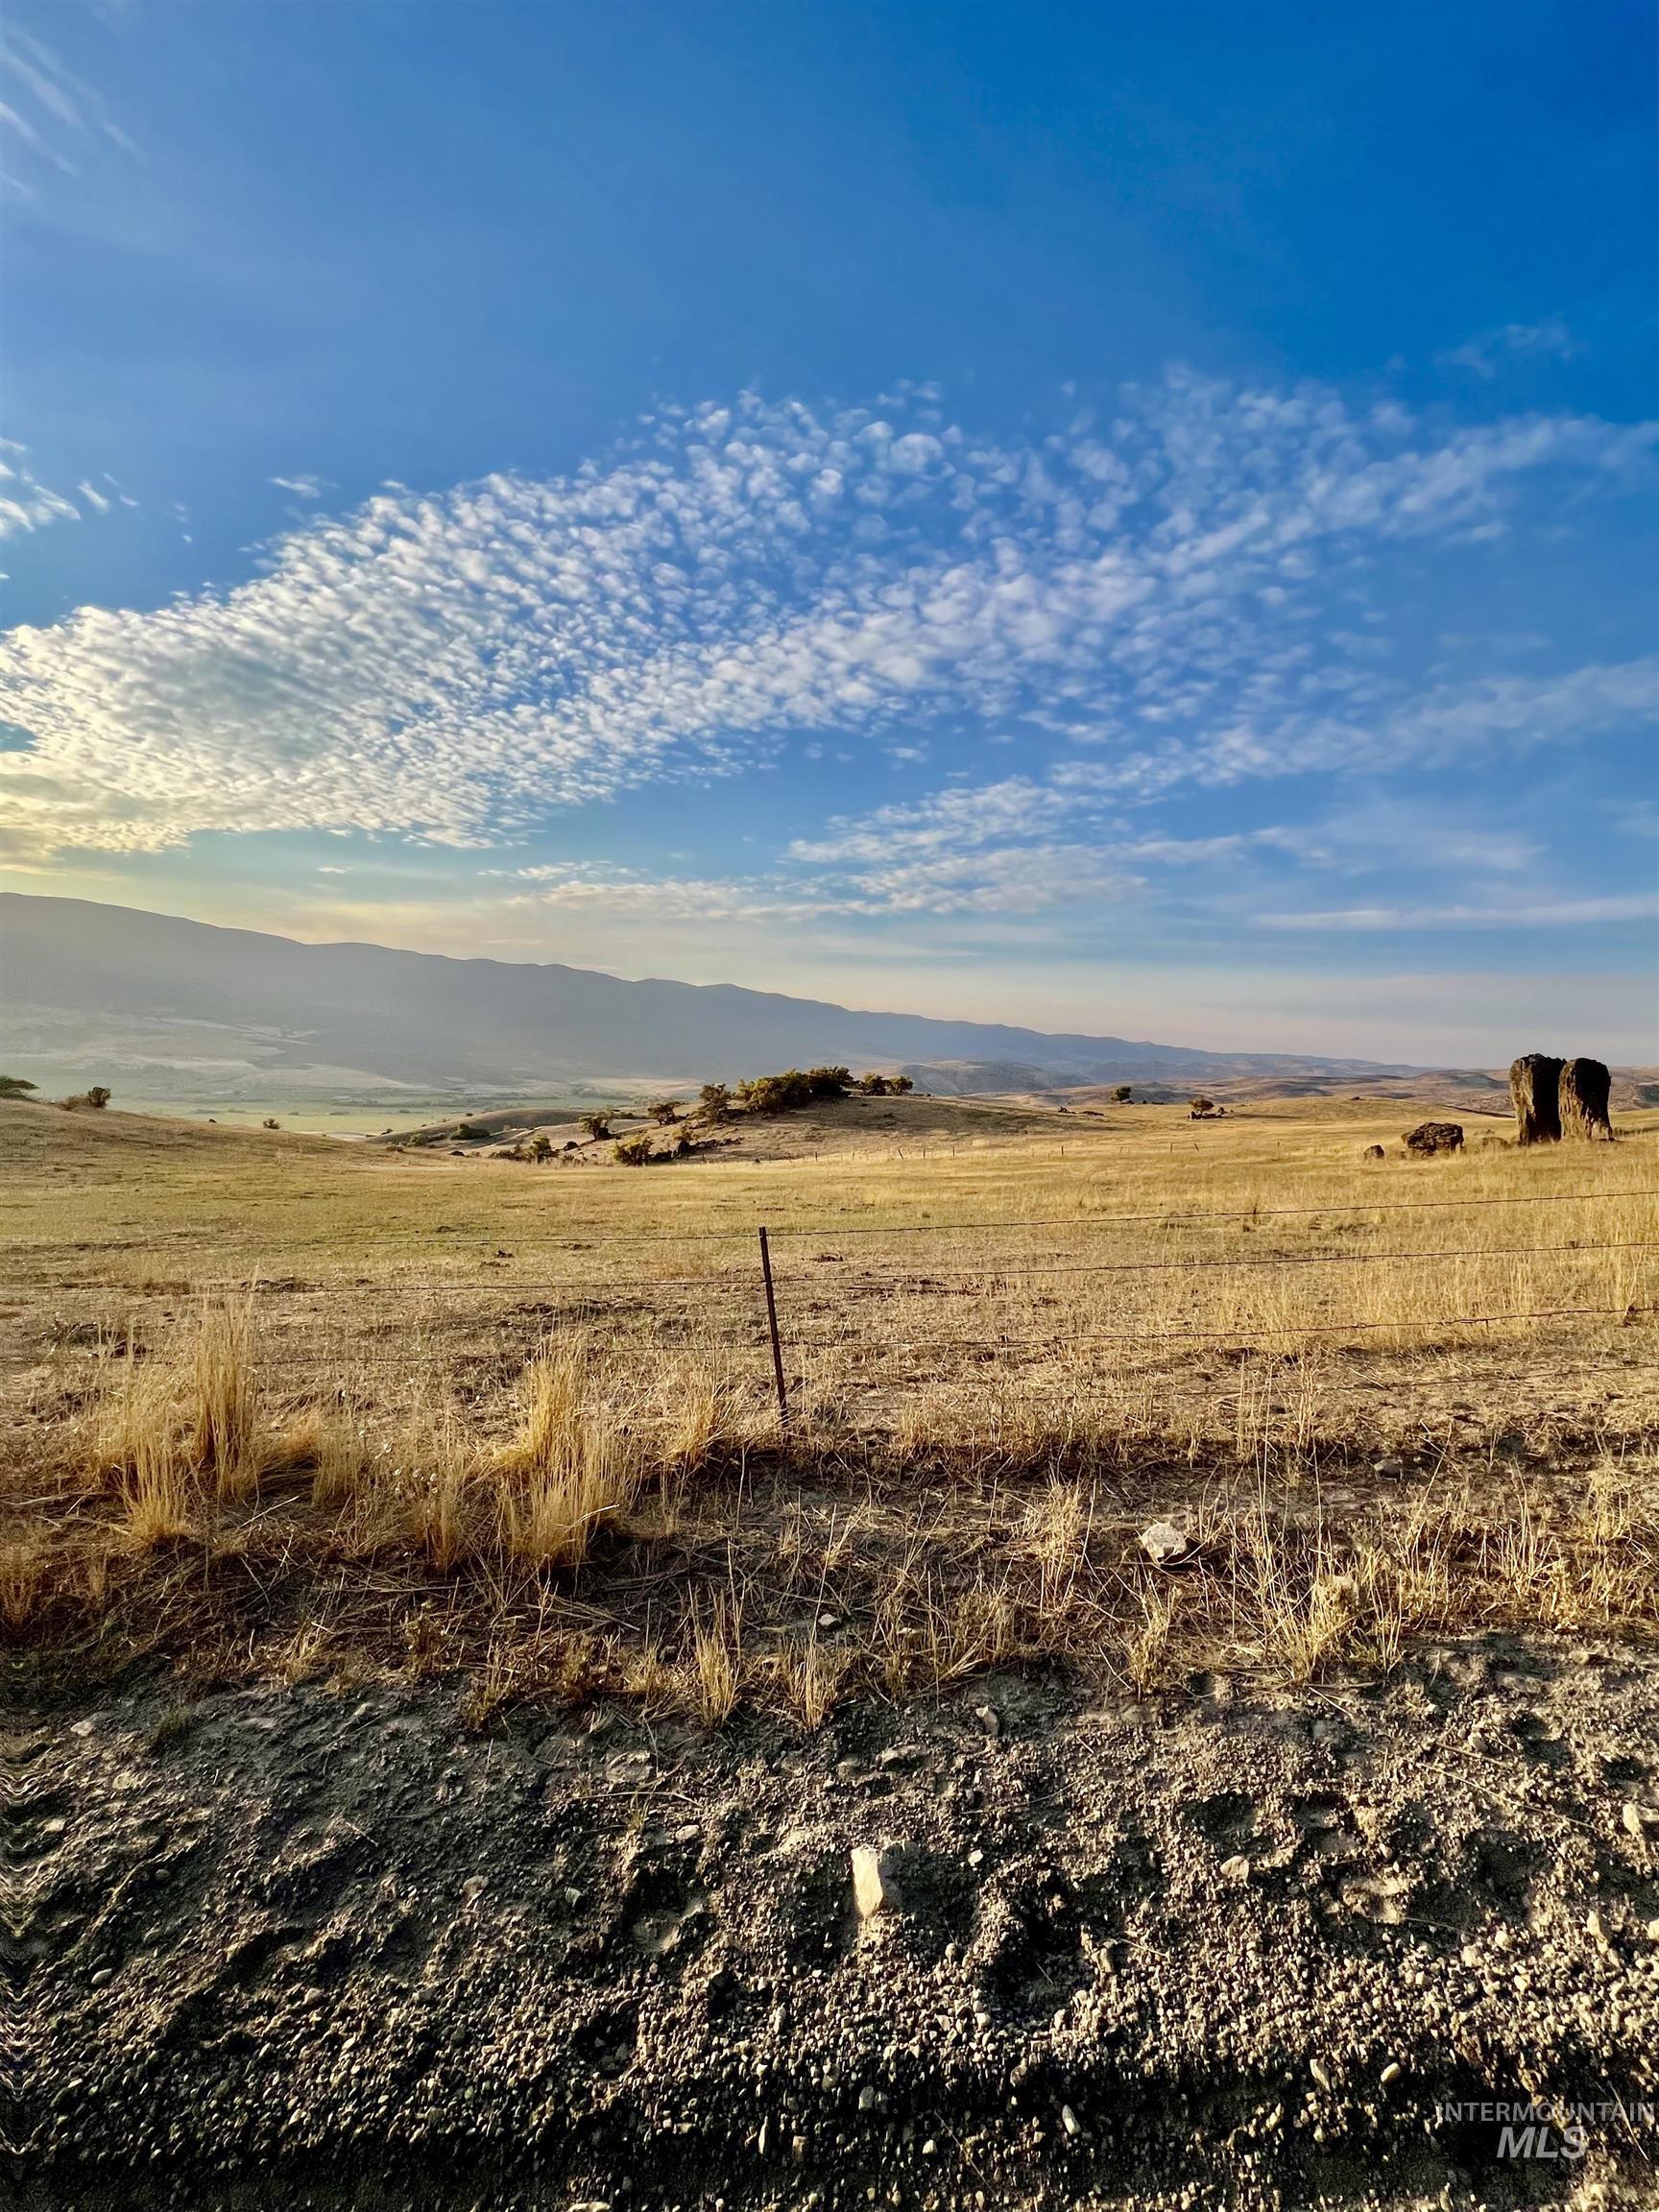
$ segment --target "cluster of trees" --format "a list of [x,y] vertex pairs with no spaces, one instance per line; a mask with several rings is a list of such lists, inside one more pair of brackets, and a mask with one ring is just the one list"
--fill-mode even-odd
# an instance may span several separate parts
[[[804,1070],[794,1070],[742,1081],[737,1088],[734,1104],[743,1112],[763,1116],[788,1112],[819,1100],[841,1098],[854,1092],[865,1095],[904,1095],[915,1088],[909,1076],[867,1072],[855,1078],[846,1066],[822,1066]],[[706,1086],[703,1098],[707,1101],[710,1092],[718,1092],[723,1107],[729,1111],[733,1099],[724,1086]]]
[[[50,1102],[62,1109],[101,1111],[108,1107],[112,1094],[108,1087],[93,1086],[82,1093]],[[37,1086],[30,1079],[0,1073],[0,1098],[27,1099],[37,1091]]]
[[[622,1109],[594,1110],[580,1117],[579,1125],[588,1141],[596,1142],[614,1140],[613,1159],[624,1166],[644,1166],[656,1161],[687,1157],[695,1148],[693,1128],[722,1125],[741,1115],[766,1117],[783,1114],[821,1100],[842,1098],[853,1093],[868,1095],[904,1095],[915,1089],[911,1077],[869,1072],[855,1077],[847,1066],[818,1066],[804,1070],[795,1069],[743,1080],[734,1087],[717,1081],[702,1085],[695,1102],[666,1097],[649,1101],[644,1109],[658,1128],[674,1130],[674,1141],[659,1150],[649,1130],[616,1139],[613,1123]],[[513,1156],[541,1163],[552,1157],[553,1145],[540,1134]],[[454,1133],[458,1137],[485,1134],[465,1123]]]
[[615,1142],[613,1155],[616,1163],[625,1166],[644,1166],[660,1160],[685,1158],[696,1149],[689,1126],[682,1120],[677,1127],[674,1141],[661,1152],[657,1151],[651,1132],[643,1131]]
[[736,1088],[736,1103],[743,1112],[757,1116],[771,1116],[798,1109],[817,1100],[844,1097],[854,1085],[851,1070],[845,1067],[825,1067],[805,1070],[794,1070],[741,1081]]

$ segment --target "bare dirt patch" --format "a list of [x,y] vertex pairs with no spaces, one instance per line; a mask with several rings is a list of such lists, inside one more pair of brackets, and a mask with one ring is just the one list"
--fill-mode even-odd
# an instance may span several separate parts
[[[754,1719],[717,1730],[523,1706],[469,1729],[444,1687],[190,1691],[139,1681],[101,1698],[52,1697],[13,1722],[14,1834],[23,1871],[19,2204],[823,2205],[1545,2204],[1652,2202],[1659,2043],[1659,1688],[1650,1656],[1493,1638],[1420,1651],[1382,1687],[1334,1681],[1315,1695],[1254,1693],[1207,1677],[1162,1695],[1090,1697],[1025,1674],[991,1673],[956,1695],[902,1709],[863,1702],[809,1735]],[[1596,2106],[1581,2158],[1520,2156],[1474,2107],[1541,2099]],[[879,1848],[899,1902],[860,1924],[849,1863],[856,1846]]]

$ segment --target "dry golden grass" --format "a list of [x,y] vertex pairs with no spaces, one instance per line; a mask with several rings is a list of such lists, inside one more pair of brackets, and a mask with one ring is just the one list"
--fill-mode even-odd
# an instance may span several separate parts
[[[1659,1147],[1648,1140],[1366,1166],[1362,1146],[1418,1117],[1392,1103],[1381,1127],[1351,1108],[1264,1107],[1200,1131],[1147,1108],[1100,1127],[920,1162],[601,1170],[564,1178],[493,1162],[461,1168],[299,1142],[250,1166],[257,1139],[199,1142],[57,1117],[59,1155],[26,1158],[6,1377],[21,1446],[5,1476],[18,1533],[0,1556],[0,1617],[8,1635],[65,1645],[113,1620],[132,1647],[269,1654],[302,1672],[373,1648],[382,1664],[471,1666],[481,1713],[509,1695],[616,1693],[717,1719],[752,1699],[813,1727],[847,1695],[911,1695],[1022,1658],[1060,1659],[1140,1690],[1222,1665],[1302,1681],[1343,1666],[1388,1667],[1412,1638],[1511,1626],[1647,1633],[1655,1623]],[[752,1230],[772,1226],[793,1421],[780,1439]],[[1138,1527],[1172,1510],[1193,1530],[1193,1564],[1165,1575],[1140,1552]]]
[[567,1567],[585,1558],[600,1529],[614,1523],[636,1500],[642,1473],[639,1442],[600,1389],[591,1366],[571,1347],[541,1353],[524,1372],[524,1413],[518,1431],[495,1459],[501,1527],[509,1551],[535,1567]]

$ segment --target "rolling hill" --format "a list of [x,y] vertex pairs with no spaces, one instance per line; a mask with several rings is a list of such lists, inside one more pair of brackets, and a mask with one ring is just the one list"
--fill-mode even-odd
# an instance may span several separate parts
[[1354,1060],[1213,1052],[1107,1035],[1054,1035],[1010,1026],[867,1011],[732,986],[626,979],[571,966],[452,958],[364,944],[313,944],[86,901],[0,894],[0,1012],[5,1068],[53,1089],[105,1081],[129,1098],[301,1094],[313,1096],[525,1095],[595,1084],[688,1083],[823,1061],[908,1070],[926,1088],[966,1093],[1121,1082],[1201,1083],[1249,1077],[1287,1084],[1407,1072]]

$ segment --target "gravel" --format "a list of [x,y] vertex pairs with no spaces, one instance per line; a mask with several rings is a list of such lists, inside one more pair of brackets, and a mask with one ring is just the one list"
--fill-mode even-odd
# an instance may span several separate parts
[[[618,1713],[517,1708],[477,1733],[457,1718],[459,1686],[240,1689],[188,1697],[163,1680],[36,1692],[11,1724],[8,2143],[17,2204],[720,2208],[949,2207],[1654,2204],[1659,2065],[1659,1658],[1634,1649],[1577,1654],[1507,1639],[1420,1653],[1380,1687],[1336,1684],[1288,1695],[1199,1680],[1184,1695],[1142,1701],[1007,1673],[928,1707],[853,1707],[811,1737],[742,1719],[712,1734]],[[1504,2142],[1495,2106],[1539,2095],[1601,2106],[1577,2158]],[[854,1853],[878,1853],[883,1909],[861,1920],[852,1872]]]

